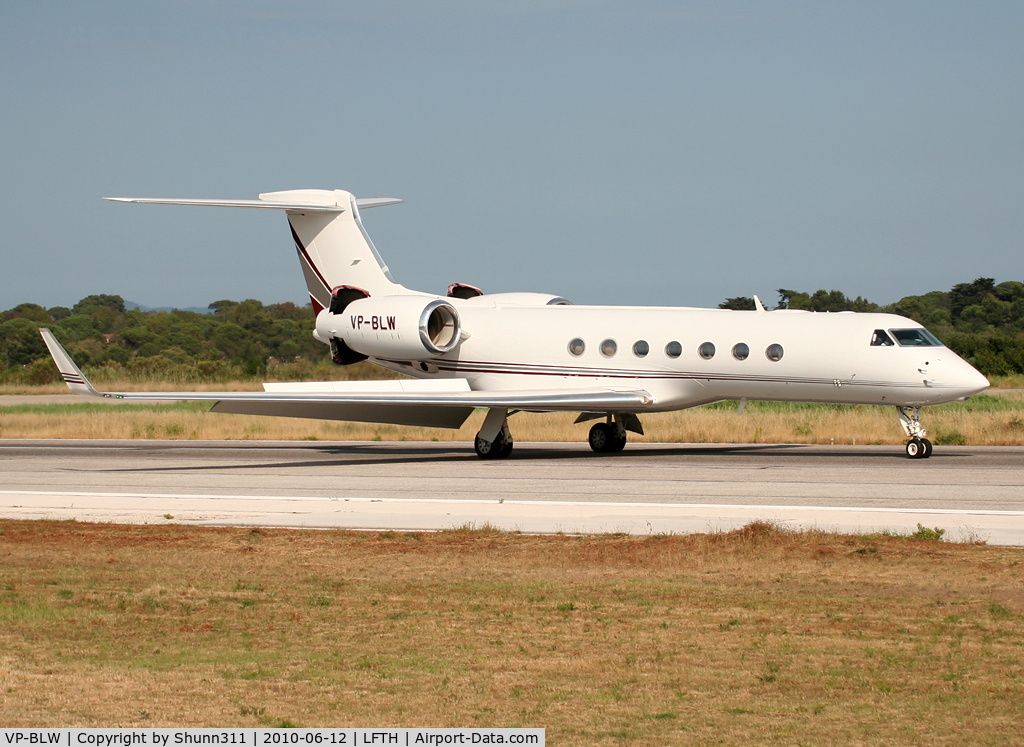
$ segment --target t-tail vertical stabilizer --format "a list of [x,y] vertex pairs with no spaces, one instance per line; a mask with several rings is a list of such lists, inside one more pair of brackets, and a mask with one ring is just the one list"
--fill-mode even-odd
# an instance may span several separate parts
[[[349,192],[342,190],[297,190],[260,194],[260,200],[283,203],[326,202],[344,210],[336,213],[316,211],[287,210],[289,224],[311,300],[317,314],[323,308],[329,307],[332,291],[342,285],[358,288],[365,291],[371,296],[396,295],[409,292],[395,281],[362,225],[359,213],[360,202]],[[377,206],[366,201],[365,207]]]
[[223,200],[156,198],[106,198],[114,201],[153,204],[169,204],[282,210],[286,212],[310,298],[316,313],[330,306],[332,292],[340,286],[356,287],[371,296],[399,295],[412,293],[395,281],[362,225],[359,210],[399,203],[403,200],[391,198],[356,198],[345,190],[304,189],[259,194],[259,200]]

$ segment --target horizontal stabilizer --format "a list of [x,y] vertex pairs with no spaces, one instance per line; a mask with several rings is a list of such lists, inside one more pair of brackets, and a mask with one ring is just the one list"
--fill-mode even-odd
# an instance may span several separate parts
[[472,391],[464,379],[436,381],[390,380],[378,382],[314,382],[311,390],[300,388],[311,384],[267,385],[266,392],[100,392],[89,382],[49,330],[42,328],[41,333],[63,378],[74,392],[99,397],[144,401],[214,401],[214,412],[417,425],[458,428],[475,408],[501,408],[534,411],[585,411],[622,412],[651,404],[654,398],[647,391],[638,389],[579,389],[496,391]]
[[[342,213],[349,206],[337,204],[333,199],[333,193],[322,190],[297,190],[305,199],[274,199],[290,193],[269,193],[256,200],[228,200],[206,199],[160,198],[105,197],[106,200],[128,203],[145,204],[159,204],[281,210],[300,212]],[[396,198],[358,198],[354,201],[359,209],[365,209],[403,203],[403,200]],[[330,200],[317,198],[320,196],[307,193],[323,192],[332,196]]]
[[310,203],[275,202],[260,200],[225,200],[203,199],[151,198],[135,198],[105,197],[106,200],[129,203],[144,204],[160,204],[198,206],[284,210],[335,213],[345,212],[342,206]]
[[405,203],[403,199],[397,198],[356,198],[355,202],[360,210],[383,206],[386,206]]

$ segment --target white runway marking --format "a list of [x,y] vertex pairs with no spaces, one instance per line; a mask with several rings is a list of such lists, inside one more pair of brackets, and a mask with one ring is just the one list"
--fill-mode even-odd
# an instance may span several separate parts
[[[0,496],[43,496],[166,499],[202,499],[258,501],[318,501],[341,502],[487,505],[556,506],[634,508],[657,508],[698,510],[709,509],[762,510],[808,510],[808,506],[799,506],[747,504],[696,504],[633,502],[496,500],[417,498],[379,498],[348,496],[342,498],[326,496],[277,496],[171,493],[156,494],[131,492],[119,493],[67,491],[18,491],[0,490]],[[911,513],[945,515],[994,515],[1024,517],[1024,511],[990,510],[931,509],[888,507],[862,507],[824,506],[811,509],[817,511],[855,511],[867,513]]]
[[4,490],[0,492],[0,515],[11,518],[75,519],[129,523],[165,523],[169,514],[175,522],[211,525],[248,525],[389,530],[435,530],[487,525],[533,533],[591,533],[624,532],[634,534],[686,533],[733,529],[760,518],[796,527],[850,532],[915,531],[918,524],[946,529],[950,539],[978,539],[1001,545],[1024,546],[1024,511],[889,507],[820,506],[572,501],[488,500],[421,498],[237,495],[211,494]]

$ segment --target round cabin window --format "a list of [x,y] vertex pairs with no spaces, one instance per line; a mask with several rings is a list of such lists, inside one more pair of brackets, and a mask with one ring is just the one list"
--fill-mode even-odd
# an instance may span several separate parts
[[777,361],[781,360],[784,354],[784,348],[779,344],[772,344],[765,350],[766,357],[771,361]]
[[671,341],[666,345],[665,350],[666,355],[670,358],[678,358],[682,353],[682,345],[677,341]]
[[635,342],[632,348],[634,355],[641,358],[645,357],[649,354],[650,348],[648,343],[643,340]]
[[586,347],[584,341],[579,338],[575,338],[568,343],[568,351],[574,356],[579,356],[583,354]]
[[617,351],[617,343],[611,339],[606,339],[601,343],[600,350],[602,354],[607,357],[613,357]]
[[698,350],[700,357],[704,359],[709,360],[714,357],[716,350],[715,345],[710,342],[706,342],[701,344]]
[[749,355],[750,350],[747,344],[743,343],[737,343],[732,349],[732,354],[736,359],[741,361],[746,359]]

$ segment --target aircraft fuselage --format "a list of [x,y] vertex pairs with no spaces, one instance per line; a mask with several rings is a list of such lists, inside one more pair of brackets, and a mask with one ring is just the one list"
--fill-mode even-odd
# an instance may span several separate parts
[[488,303],[486,295],[475,299],[453,300],[469,336],[454,351],[423,361],[372,359],[376,364],[421,378],[466,378],[474,390],[510,390],[640,386],[652,394],[654,401],[635,412],[672,410],[727,399],[922,406],[960,400],[986,389],[989,381],[955,353],[942,345],[871,344],[876,330],[920,330],[920,323],[892,314],[823,313],[783,310],[757,312],[664,307],[512,306]]

